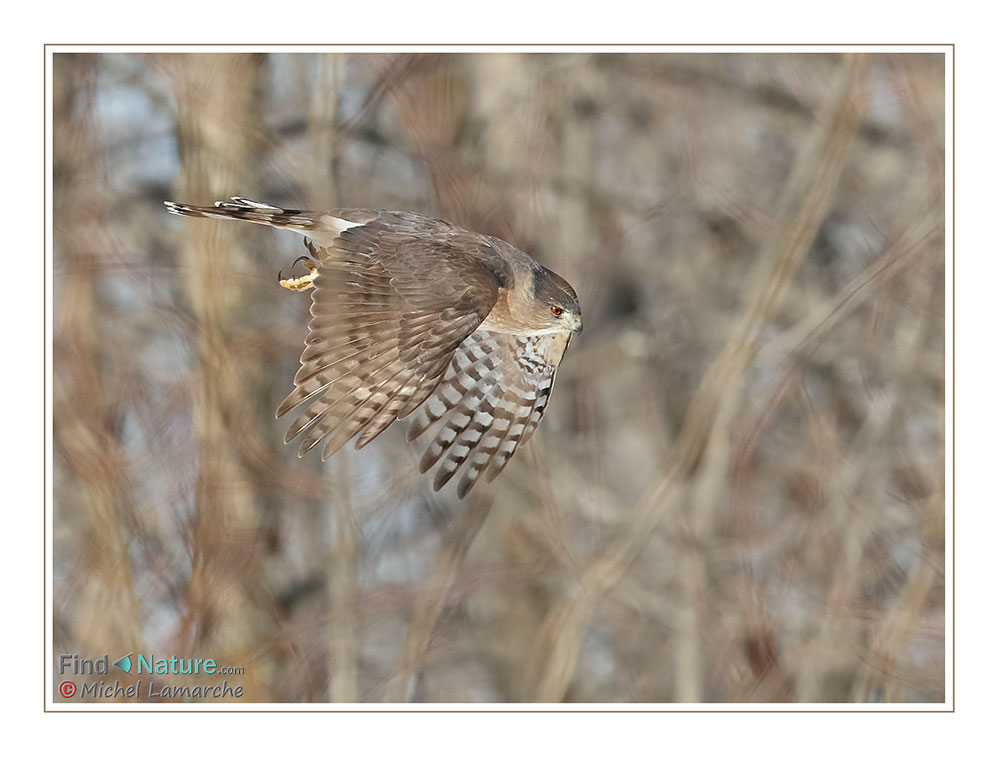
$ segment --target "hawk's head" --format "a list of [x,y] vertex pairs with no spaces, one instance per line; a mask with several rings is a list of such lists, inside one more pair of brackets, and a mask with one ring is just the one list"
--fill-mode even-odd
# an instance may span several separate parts
[[539,265],[533,269],[532,288],[534,299],[531,315],[532,325],[540,329],[553,332],[582,332],[581,311],[577,296],[572,287],[561,277],[545,267]]

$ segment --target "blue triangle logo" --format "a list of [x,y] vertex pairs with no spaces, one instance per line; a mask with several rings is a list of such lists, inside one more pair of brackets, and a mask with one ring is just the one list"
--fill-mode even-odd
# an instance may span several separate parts
[[131,675],[132,662],[131,653],[114,661],[112,665],[127,674]]

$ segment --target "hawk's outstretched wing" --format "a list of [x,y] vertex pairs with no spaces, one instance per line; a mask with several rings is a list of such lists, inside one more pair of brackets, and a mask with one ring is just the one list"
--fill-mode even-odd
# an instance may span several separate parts
[[420,406],[409,432],[409,440],[415,439],[439,420],[442,424],[421,460],[420,469],[424,473],[440,461],[434,480],[434,489],[439,490],[465,465],[457,490],[459,499],[464,497],[484,470],[490,482],[501,471],[520,444],[528,439],[542,417],[554,384],[557,369],[571,338],[566,334],[519,336],[481,330],[470,334],[455,354],[443,379],[432,396]]
[[[300,456],[321,443],[325,460],[356,435],[358,448],[367,444],[398,418],[406,416],[433,392],[458,346],[479,326],[496,301],[499,281],[489,268],[468,254],[469,238],[415,216],[407,229],[408,214],[392,214],[391,223],[378,219],[345,229],[329,247],[320,250],[319,274],[315,280],[310,330],[293,390],[277,409],[278,417],[311,400],[307,410],[287,429],[286,442],[301,435]],[[457,241],[464,245],[460,253],[453,247]]]

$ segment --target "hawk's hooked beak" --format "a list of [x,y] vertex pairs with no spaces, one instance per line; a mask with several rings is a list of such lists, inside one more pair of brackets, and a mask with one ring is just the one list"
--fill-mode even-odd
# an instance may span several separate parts
[[575,318],[575,322],[572,328],[573,333],[581,333],[583,329],[583,323],[582,325],[581,315],[577,315]]

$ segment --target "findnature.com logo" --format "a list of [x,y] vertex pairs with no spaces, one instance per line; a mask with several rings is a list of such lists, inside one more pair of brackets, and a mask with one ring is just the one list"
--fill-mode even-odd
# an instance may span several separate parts
[[[56,689],[63,699],[105,699],[120,698],[140,700],[171,699],[203,699],[240,698],[243,694],[243,686],[224,679],[218,683],[205,683],[202,679],[195,683],[172,684],[156,679],[143,679],[136,676],[200,676],[241,675],[245,672],[243,666],[220,666],[213,658],[195,658],[161,657],[151,654],[129,653],[111,661],[109,653],[97,658],[83,658],[76,654],[60,654],[58,660],[58,675],[63,678]],[[130,677],[123,679],[74,682],[69,676],[107,676],[113,667]]]

